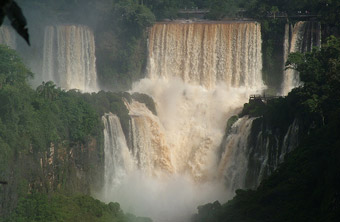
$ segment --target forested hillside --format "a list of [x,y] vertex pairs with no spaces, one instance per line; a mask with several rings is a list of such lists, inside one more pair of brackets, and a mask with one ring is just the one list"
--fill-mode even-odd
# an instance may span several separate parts
[[44,82],[35,90],[31,89],[26,80],[34,75],[25,66],[17,55],[15,51],[5,46],[0,46],[0,179],[4,184],[0,186],[0,207],[1,221],[111,221],[116,217],[115,221],[140,221],[132,215],[125,216],[118,204],[111,203],[106,205],[88,196],[92,190],[100,190],[103,173],[103,141],[101,116],[106,112],[114,112],[123,119],[128,114],[122,100],[123,96],[129,100],[129,95],[102,92],[98,94],[82,94],[74,89],[67,92],[55,86],[53,82]]

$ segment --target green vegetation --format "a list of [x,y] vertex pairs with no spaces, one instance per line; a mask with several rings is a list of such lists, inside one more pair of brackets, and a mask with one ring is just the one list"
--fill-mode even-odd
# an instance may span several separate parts
[[[97,172],[100,168],[101,156],[97,154],[91,154],[90,146],[94,150],[99,149],[98,153],[100,154],[100,147],[93,144],[95,140],[100,145],[102,134],[102,123],[100,118],[93,107],[82,98],[73,95],[72,91],[66,92],[57,87],[51,82],[44,83],[35,90],[31,89],[26,81],[32,74],[23,64],[15,52],[7,47],[0,46],[0,152],[0,180],[8,181],[8,185],[0,188],[0,196],[2,211],[7,214],[16,204],[18,198],[27,192],[37,190],[43,192],[48,192],[58,189],[65,189],[65,192],[79,191],[89,193],[89,184],[100,178]],[[86,180],[75,177],[74,161],[89,175]],[[54,167],[49,167],[53,162],[57,162]],[[70,152],[73,156],[67,156]]]
[[296,15],[300,11],[304,13],[308,12],[309,14],[318,15],[322,22],[329,25],[339,25],[340,7],[339,1],[335,0],[300,0],[302,1],[290,0],[283,1],[277,0],[253,0],[249,1],[243,0],[209,0],[205,1],[201,0],[174,0],[170,1],[162,0],[140,0],[139,3],[146,6],[151,9],[158,19],[167,18],[176,18],[178,9],[209,9],[210,11],[208,18],[216,19],[220,19],[226,16],[234,16],[241,12],[245,16],[258,19],[263,18],[269,14],[274,16],[278,13],[283,12],[289,15]]
[[[1,212],[2,216],[8,214],[19,204],[29,207],[33,203],[20,201],[29,192],[40,192],[42,199],[47,201],[45,194],[57,191],[67,194],[75,192],[89,194],[91,186],[100,186],[101,181],[103,158],[103,141],[101,116],[106,112],[116,113],[121,119],[126,134],[128,130],[128,112],[121,98],[131,95],[100,92],[96,94],[82,94],[75,90],[66,92],[56,87],[53,82],[44,82],[35,90],[31,89],[26,80],[33,75],[23,64],[15,52],[7,47],[0,45],[0,177],[1,181],[7,181],[8,185],[0,187]],[[59,218],[58,213],[51,214],[51,205],[56,201],[52,198],[52,202],[32,214],[33,219],[25,215],[32,210],[21,211],[13,221],[86,221],[81,219],[73,220],[66,216]],[[32,196],[32,202],[41,197],[37,194]],[[57,217],[52,220],[45,218],[40,219],[34,217]],[[88,221],[107,221],[107,219],[97,220],[88,219]]]
[[217,203],[201,206],[192,221],[317,221],[337,221],[340,215],[339,181],[340,169],[339,161],[340,155],[340,141],[338,136],[340,131],[340,40],[332,36],[322,48],[306,54],[296,53],[290,55],[287,64],[300,72],[304,86],[293,90],[286,98],[275,99],[257,114],[272,117],[281,116],[281,122],[291,114],[302,121],[305,126],[305,135],[297,148],[286,156],[285,160],[271,176],[263,181],[256,191],[248,190],[238,190],[234,199],[222,205]]
[[[100,189],[103,173],[103,129],[101,117],[104,113],[112,112],[120,118],[124,132],[128,136],[129,126],[129,120],[128,111],[124,103],[124,99],[128,101],[135,99],[146,104],[155,113],[155,106],[151,98],[143,94],[114,93],[110,92],[88,93],[83,94],[76,90],[64,91],[57,87],[52,81],[44,82],[34,90],[27,84],[27,80],[33,75],[23,64],[15,51],[5,46],[0,46],[0,181],[7,181],[8,185],[0,185],[0,207],[1,217],[11,215],[6,221],[147,221],[150,219],[137,218],[132,215],[124,215],[117,204],[106,205],[90,197],[70,197],[69,195],[74,193],[89,194],[91,189]],[[57,196],[56,191],[61,194]]]
[[235,115],[233,116],[232,116],[228,119],[225,133],[226,135],[229,134],[233,124],[240,118],[236,115]]
[[116,0],[112,6],[108,16],[101,21],[96,28],[98,42],[96,40],[97,60],[99,79],[104,88],[114,90],[125,90],[131,87],[132,83],[143,77],[146,64],[147,41],[146,28],[152,25],[155,20],[154,14],[146,6],[136,3],[136,1],[120,1]]
[[339,172],[339,158],[340,154],[339,150],[340,142],[335,132],[339,133],[339,118],[335,123],[319,129],[315,131],[297,148],[288,155],[284,163],[268,179],[263,181],[259,188],[255,191],[247,190],[249,191],[240,190],[236,191],[236,197],[231,201],[219,207],[212,209],[207,205],[199,207],[199,213],[193,221],[206,221],[204,222],[219,221],[337,221],[339,217]]
[[67,196],[60,194],[54,194],[50,196],[40,193],[28,194],[25,198],[21,198],[15,211],[11,216],[12,217],[2,220],[5,222],[47,222],[45,221],[56,222],[68,221],[73,222],[151,222],[151,219],[138,217],[131,214],[125,214],[121,209],[119,204],[110,202],[109,204],[105,204],[89,196],[82,195],[72,196]]
[[92,107],[77,97],[72,97],[70,93],[63,91],[55,86],[52,82],[45,83],[37,88],[37,91],[32,90],[25,80],[33,74],[26,69],[14,51],[4,46],[0,46],[0,77],[1,81],[0,96],[0,109],[1,129],[3,130],[1,134],[3,141],[12,147],[16,147],[18,151],[26,149],[30,147],[34,150],[42,150],[52,142],[57,143],[66,140],[70,140],[75,143],[80,142],[86,142],[90,136],[97,136],[97,129],[101,127],[96,114]]
[[141,103],[144,103],[149,110],[155,115],[157,115],[156,107],[154,102],[152,98],[145,94],[139,93],[133,93],[131,97],[135,100]]

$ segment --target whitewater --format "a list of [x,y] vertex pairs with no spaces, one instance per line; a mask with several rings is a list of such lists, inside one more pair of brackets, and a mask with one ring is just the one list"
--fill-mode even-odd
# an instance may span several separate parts
[[[250,22],[246,23],[197,23],[189,24],[169,23],[157,23],[149,30],[147,76],[133,85],[131,92],[144,93],[152,97],[156,105],[157,115],[153,114],[144,104],[136,101],[126,102],[130,117],[130,129],[128,137],[122,131],[118,117],[109,113],[103,117],[105,128],[105,141],[112,141],[118,145],[105,144],[105,182],[102,200],[119,202],[124,210],[139,215],[151,217],[155,222],[168,221],[189,221],[197,206],[217,200],[223,202],[233,197],[235,189],[243,188],[236,186],[231,189],[226,186],[224,173],[220,172],[232,170],[229,165],[222,163],[226,158],[220,158],[224,149],[221,145],[228,118],[238,113],[251,94],[260,93],[264,88],[262,77],[261,27],[259,23]],[[240,141],[245,139],[239,137],[231,141]],[[112,127],[120,130],[108,129]],[[250,127],[246,128],[241,129],[245,131]]]

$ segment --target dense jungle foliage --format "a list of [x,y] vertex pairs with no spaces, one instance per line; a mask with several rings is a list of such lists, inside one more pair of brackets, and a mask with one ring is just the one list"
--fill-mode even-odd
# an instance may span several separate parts
[[[96,137],[101,127],[100,121],[94,109],[82,99],[71,95],[72,91],[66,92],[55,86],[53,82],[48,82],[44,83],[35,90],[31,89],[26,80],[33,75],[23,64],[15,51],[5,46],[0,46],[0,141],[2,150],[6,147],[11,150],[4,150],[0,153],[6,153],[9,155],[16,155],[21,151],[31,149],[34,151],[40,151],[49,146],[51,142],[56,143],[67,140],[76,143],[86,142],[90,136]],[[7,167],[6,161],[11,158],[7,158],[0,163]]]
[[[26,81],[33,75],[23,64],[15,51],[5,46],[0,45],[0,181],[5,181],[9,184],[0,186],[0,221],[150,221],[145,218],[138,218],[132,215],[125,215],[116,203],[111,203],[107,205],[87,196],[70,197],[73,192],[89,194],[90,183],[100,183],[100,176],[92,176],[97,174],[102,175],[95,170],[102,170],[103,156],[102,136],[103,127],[100,117],[107,112],[113,112],[121,118],[125,131],[127,131],[128,118],[127,111],[122,98],[129,100],[133,98],[154,108],[152,101],[147,95],[122,93],[118,94],[102,92],[95,94],[83,94],[75,90],[65,91],[57,88],[53,82],[44,82],[35,90],[31,89]],[[85,183],[76,178],[75,168],[79,168],[86,174]],[[98,149],[94,155],[92,149]],[[66,153],[70,153],[70,157],[66,157]]]
[[[58,88],[51,82],[44,83],[35,90],[31,89],[26,80],[33,75],[23,64],[15,51],[5,46],[0,46],[0,159],[0,180],[7,181],[8,185],[0,186],[0,212],[1,218],[17,205],[18,198],[25,197],[30,190],[35,190],[43,192],[47,192],[54,188],[45,187],[47,179],[44,174],[48,169],[41,169],[43,165],[42,161],[47,151],[58,144],[66,150],[62,152],[70,152],[72,148],[88,143],[95,138],[100,141],[102,128],[101,122],[99,117],[91,105],[85,102],[82,98],[73,96],[72,92],[65,92]],[[71,172],[69,167],[70,163],[61,163],[61,161],[54,171],[63,172],[59,182],[62,188],[66,176],[71,177]],[[74,189],[70,184],[69,190]]]
[[125,214],[121,209],[119,204],[110,202],[109,204],[105,204],[89,196],[81,195],[66,196],[61,194],[54,194],[50,196],[40,193],[34,193],[24,198],[20,199],[18,206],[10,218],[3,221],[10,222],[39,222],[37,221],[46,222],[46,221],[53,222],[63,221],[96,222],[151,222],[151,220],[147,218],[137,217],[131,214]]
[[286,156],[285,160],[271,176],[263,181],[256,191],[248,190],[237,190],[234,199],[222,205],[217,202],[198,207],[198,214],[194,216],[193,221],[315,221],[337,221],[340,216],[340,167],[339,163],[340,153],[340,141],[338,136],[340,134],[340,40],[332,36],[320,50],[315,49],[309,53],[295,53],[290,55],[286,66],[296,69],[300,72],[301,80],[304,81],[304,86],[294,89],[287,97],[268,101],[267,105],[260,102],[255,102],[245,105],[242,115],[263,116],[271,123],[281,125],[290,118],[298,118],[303,120],[304,124],[309,126],[307,132],[297,148]]

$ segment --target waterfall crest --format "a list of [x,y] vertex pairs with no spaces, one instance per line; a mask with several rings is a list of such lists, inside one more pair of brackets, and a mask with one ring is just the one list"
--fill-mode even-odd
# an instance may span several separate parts
[[3,44],[8,46],[13,49],[16,49],[16,35],[14,30],[8,26],[4,25],[3,24],[0,28],[0,44]]
[[63,25],[58,26],[49,26],[45,28],[44,46],[42,76],[44,81],[53,81],[60,87],[68,90],[71,89],[78,89],[84,92],[98,91],[96,67],[95,46],[94,36],[91,30],[87,26]]
[[184,82],[203,86],[207,88],[213,88],[218,84],[222,83],[232,87],[246,86],[247,87],[262,87],[262,76],[261,29],[260,24],[254,22],[246,23],[230,23],[208,24],[203,23],[185,24],[155,24],[150,30],[148,50],[149,48],[148,77],[152,79],[161,77],[167,79],[175,77],[181,78]]
[[[299,21],[295,25],[289,24],[285,24],[284,50],[284,64],[286,63],[289,53],[298,52],[310,52],[314,46],[319,47],[321,46],[321,26],[319,22],[313,22]],[[281,95],[287,95],[293,88],[297,87],[301,84],[298,72],[292,69],[284,70],[284,74],[283,79],[281,90]]]

